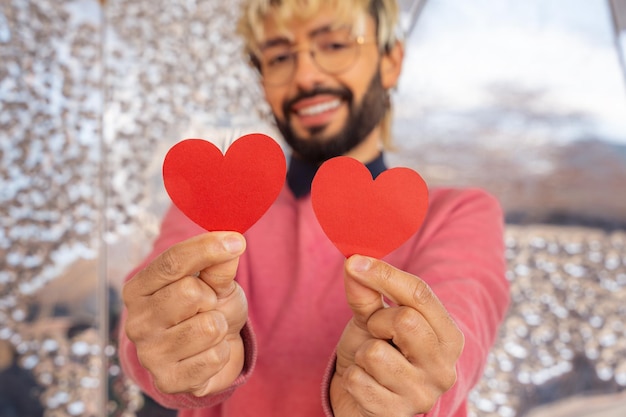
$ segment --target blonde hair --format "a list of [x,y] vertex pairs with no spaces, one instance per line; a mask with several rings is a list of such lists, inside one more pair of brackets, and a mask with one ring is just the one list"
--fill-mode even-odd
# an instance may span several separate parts
[[[258,46],[264,35],[263,30],[265,18],[272,12],[279,29],[285,29],[288,22],[294,19],[308,20],[318,12],[322,7],[332,6],[339,21],[354,21],[353,30],[358,31],[362,26],[364,17],[368,14],[375,20],[379,50],[383,53],[388,53],[399,40],[398,21],[398,5],[396,0],[243,0],[242,11],[238,26],[238,33],[242,36],[245,46],[245,52],[250,58],[252,63],[258,68]],[[387,110],[381,122],[381,131],[382,143],[385,148],[391,148],[391,127],[392,111],[390,101],[387,105]]]

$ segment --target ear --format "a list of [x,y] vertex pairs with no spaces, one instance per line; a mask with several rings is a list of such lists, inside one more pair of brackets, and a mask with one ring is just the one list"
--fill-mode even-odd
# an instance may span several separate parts
[[385,89],[389,89],[395,87],[397,83],[401,73],[404,56],[404,44],[400,41],[396,41],[392,48],[381,56],[381,74],[382,84]]

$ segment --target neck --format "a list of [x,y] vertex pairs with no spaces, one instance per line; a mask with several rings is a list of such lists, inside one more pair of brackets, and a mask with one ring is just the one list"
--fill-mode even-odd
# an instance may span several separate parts
[[365,164],[369,163],[378,157],[381,153],[380,126],[377,126],[368,136],[367,138],[358,145],[347,153],[344,155],[356,159]]

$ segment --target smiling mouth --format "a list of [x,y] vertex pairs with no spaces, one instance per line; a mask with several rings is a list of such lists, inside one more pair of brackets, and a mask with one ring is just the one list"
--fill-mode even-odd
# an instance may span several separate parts
[[333,110],[337,108],[341,105],[341,99],[335,99],[333,100],[305,107],[294,111],[298,116],[314,116]]

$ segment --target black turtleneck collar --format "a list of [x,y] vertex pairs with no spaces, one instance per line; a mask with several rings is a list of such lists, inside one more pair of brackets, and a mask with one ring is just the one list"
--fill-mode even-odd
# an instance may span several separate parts
[[[287,174],[287,184],[297,199],[303,197],[310,193],[312,181],[319,167],[319,166],[301,160],[292,156],[289,162],[289,168]],[[383,154],[382,153],[375,159],[365,165],[374,179],[387,168],[384,162]]]

